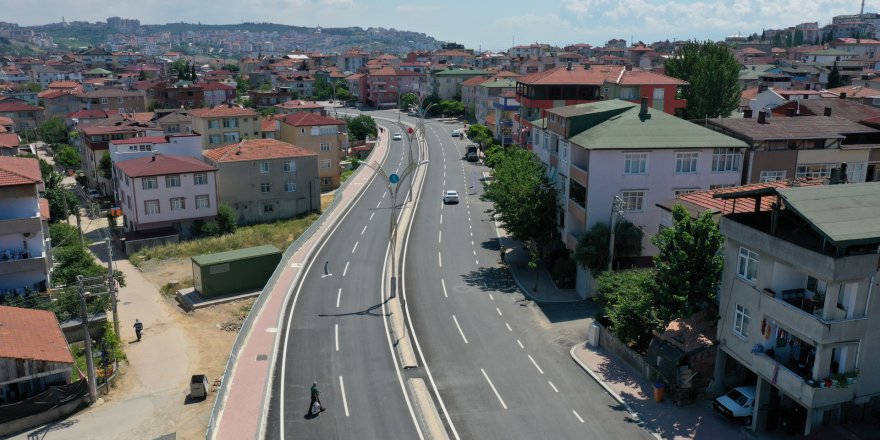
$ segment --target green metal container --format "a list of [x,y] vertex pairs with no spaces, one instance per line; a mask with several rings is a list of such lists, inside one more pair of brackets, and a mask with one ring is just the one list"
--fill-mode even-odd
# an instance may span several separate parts
[[191,258],[192,264],[194,287],[202,297],[209,298],[243,292],[262,289],[282,259],[282,252],[273,245],[265,245],[220,253],[195,256]]

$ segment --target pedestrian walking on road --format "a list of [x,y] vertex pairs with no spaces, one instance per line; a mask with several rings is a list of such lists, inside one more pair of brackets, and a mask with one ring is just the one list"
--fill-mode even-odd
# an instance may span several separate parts
[[311,389],[311,398],[309,408],[309,414],[315,415],[325,410],[320,400],[320,394],[321,392],[317,386],[317,382],[313,382]]
[[507,248],[503,245],[502,244],[500,251],[500,255],[501,261],[503,264],[506,263],[506,258]]
[[136,334],[137,340],[138,341],[140,341],[142,336],[143,328],[143,324],[138,320],[140,319],[136,319],[134,324],[133,326]]
[[327,276],[329,275],[329,261],[325,261],[324,270],[324,275]]

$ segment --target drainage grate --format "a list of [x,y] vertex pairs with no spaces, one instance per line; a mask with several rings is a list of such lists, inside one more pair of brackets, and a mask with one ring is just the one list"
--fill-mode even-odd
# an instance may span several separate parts
[[268,356],[265,354],[260,354],[256,356],[256,360],[259,361],[264,361],[268,360]]

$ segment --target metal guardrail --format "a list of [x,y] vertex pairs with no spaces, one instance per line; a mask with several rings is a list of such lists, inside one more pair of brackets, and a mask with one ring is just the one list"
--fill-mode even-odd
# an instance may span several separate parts
[[[228,392],[229,382],[227,375],[239,358],[240,352],[252,329],[260,310],[268,300],[268,293],[274,289],[278,280],[293,256],[305,242],[309,240],[316,231],[320,229],[329,218],[328,214],[334,212],[341,202],[345,190],[352,181],[356,180],[353,174],[334,191],[334,200],[322,213],[285,251],[279,264],[266,284],[252,307],[241,328],[232,347],[224,372],[223,379],[216,395],[206,433],[206,439],[212,439],[216,433],[215,418],[218,413],[218,405],[222,405]],[[358,167],[357,173],[364,169],[368,167]],[[368,160],[373,154],[372,150],[369,156],[363,160]]]

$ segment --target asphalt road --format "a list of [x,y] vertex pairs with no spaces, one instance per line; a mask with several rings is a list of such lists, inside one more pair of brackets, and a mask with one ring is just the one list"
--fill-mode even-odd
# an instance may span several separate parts
[[[402,383],[386,328],[384,306],[380,282],[388,243],[391,199],[381,178],[377,176],[315,255],[300,284],[291,288],[293,297],[286,313],[281,342],[282,350],[275,368],[266,432],[269,439],[420,439]],[[391,141],[389,156],[384,167],[387,173],[402,172],[408,158],[405,135],[403,141]],[[307,416],[312,381],[318,381],[322,402],[327,410],[316,417]],[[330,276],[324,276],[324,262],[328,262]],[[404,194],[407,188],[405,181],[399,193]],[[391,131],[401,131],[392,126]]]
[[[578,367],[569,356],[567,348],[551,342],[538,314],[543,312],[525,301],[505,269],[501,268],[495,225],[484,212],[491,206],[479,200],[485,167],[463,160],[467,140],[451,138],[451,128],[462,128],[433,122],[428,125],[430,165],[404,257],[404,293],[417,341],[423,355],[423,370],[429,369],[443,404],[440,412],[453,439],[648,439],[653,438],[630,420],[627,413]],[[459,205],[443,205],[441,195],[443,190],[457,190],[462,197]]]

